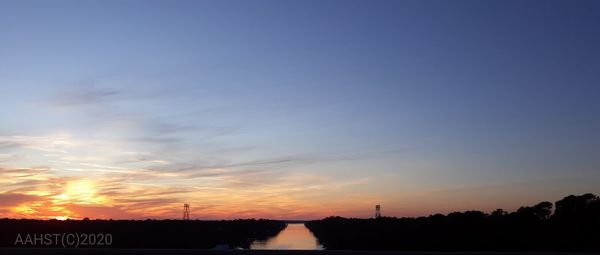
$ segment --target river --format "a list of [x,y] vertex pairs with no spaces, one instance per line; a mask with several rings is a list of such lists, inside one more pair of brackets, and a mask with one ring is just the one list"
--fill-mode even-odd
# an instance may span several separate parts
[[256,241],[252,243],[250,249],[257,250],[322,250],[323,248],[318,242],[315,236],[305,227],[303,223],[288,223],[286,228],[284,229],[274,237],[270,238],[265,241]]

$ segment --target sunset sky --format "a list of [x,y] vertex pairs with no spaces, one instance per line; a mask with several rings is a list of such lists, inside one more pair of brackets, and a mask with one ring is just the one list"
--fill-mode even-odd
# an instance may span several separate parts
[[467,210],[490,211],[499,207],[509,211],[545,200],[553,202],[569,194],[600,193],[600,1],[316,1],[40,1],[0,0],[0,218],[109,218],[118,219],[181,218],[183,203],[190,203],[192,219],[264,218],[289,219],[314,219],[334,215],[372,218],[375,204],[381,204],[384,216],[416,216]]

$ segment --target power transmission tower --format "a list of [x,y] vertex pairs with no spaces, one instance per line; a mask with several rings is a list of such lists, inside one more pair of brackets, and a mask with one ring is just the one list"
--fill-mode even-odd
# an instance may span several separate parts
[[183,215],[183,220],[189,220],[190,214],[190,208],[189,204],[185,203],[187,204],[184,204]]

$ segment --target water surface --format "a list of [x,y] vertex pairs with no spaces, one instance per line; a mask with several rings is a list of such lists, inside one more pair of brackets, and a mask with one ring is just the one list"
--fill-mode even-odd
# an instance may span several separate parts
[[323,248],[318,242],[315,236],[305,227],[303,223],[289,223],[285,229],[283,230],[276,236],[266,240],[267,241],[256,241],[252,243],[250,249],[284,250],[290,249],[297,250],[322,250]]

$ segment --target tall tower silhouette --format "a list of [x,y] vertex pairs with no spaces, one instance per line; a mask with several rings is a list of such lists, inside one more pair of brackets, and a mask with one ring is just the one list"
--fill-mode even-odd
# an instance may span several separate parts
[[183,220],[189,220],[190,214],[190,208],[189,204],[185,203],[187,204],[184,204],[183,211]]
[[380,205],[376,205],[375,208],[375,218],[380,218],[381,216],[381,207]]

